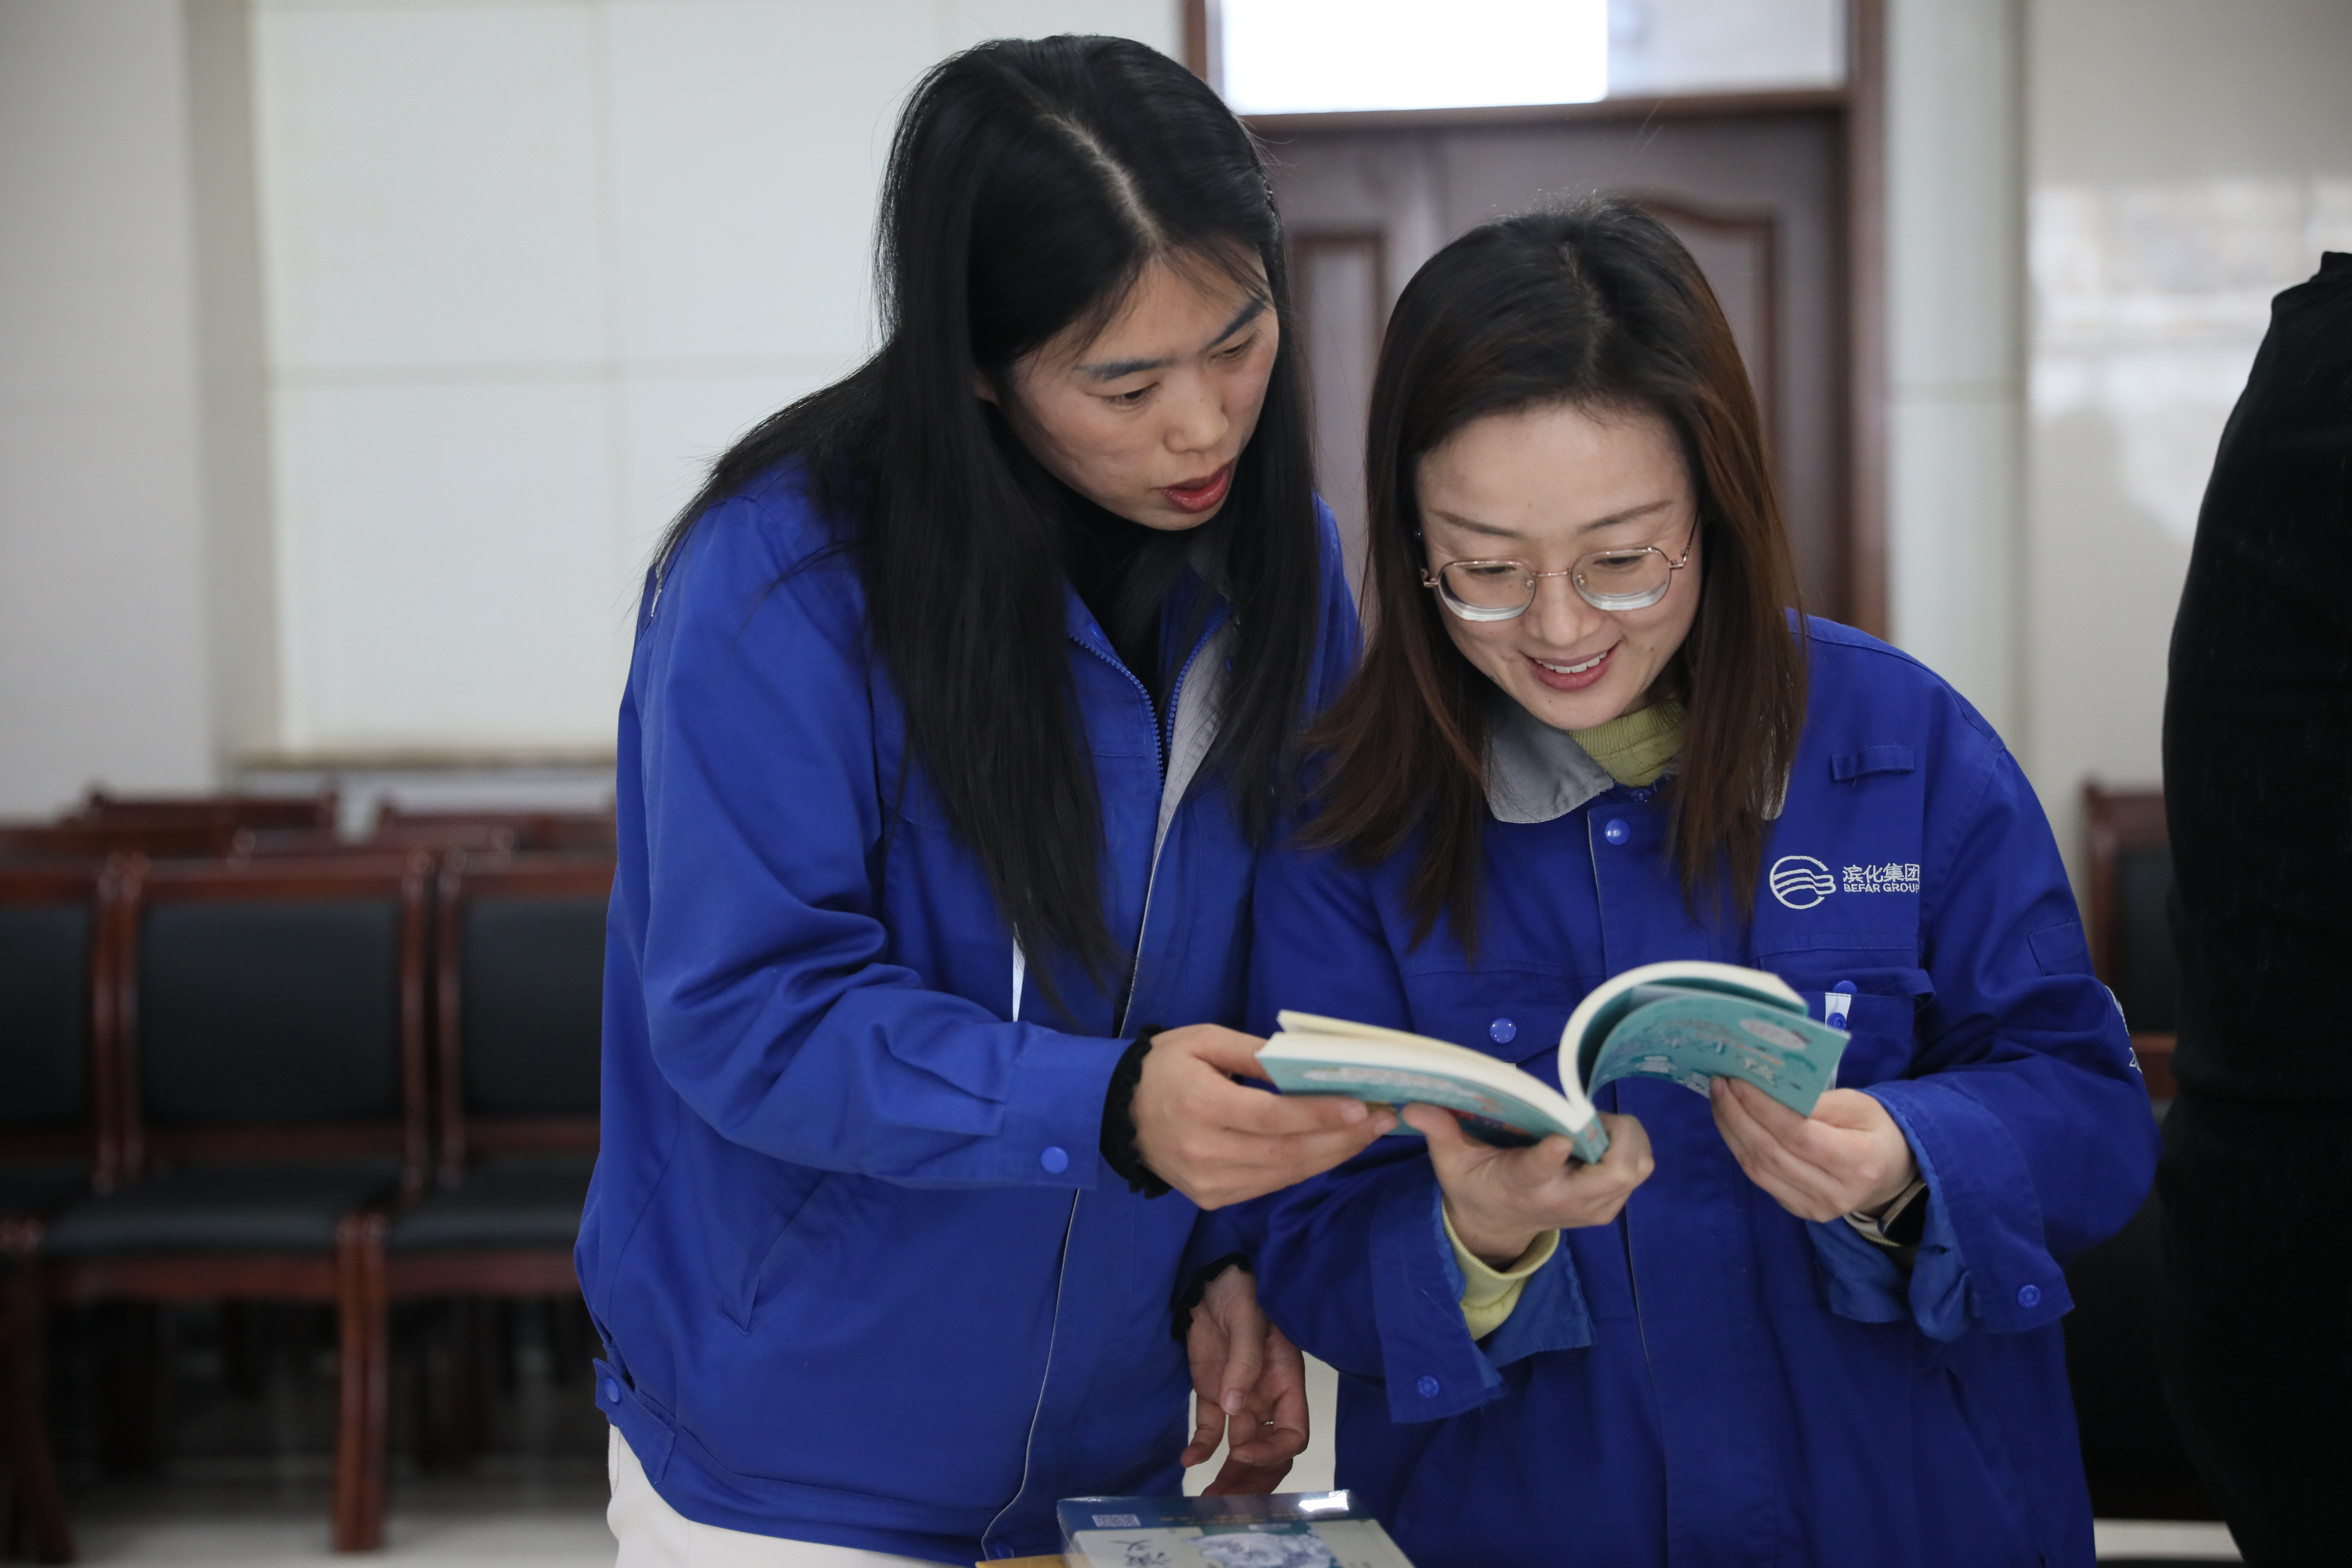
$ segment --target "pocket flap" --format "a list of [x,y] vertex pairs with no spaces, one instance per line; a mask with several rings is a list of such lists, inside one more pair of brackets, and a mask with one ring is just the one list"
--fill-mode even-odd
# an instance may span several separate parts
[[1829,762],[1833,781],[1843,783],[1874,773],[1908,773],[1915,770],[1913,748],[1906,744],[1885,744],[1868,747],[1857,752],[1832,755]]
[[2037,929],[2029,934],[2028,942],[2041,973],[2046,976],[2092,973],[2094,969],[2082,924],[2073,920]]

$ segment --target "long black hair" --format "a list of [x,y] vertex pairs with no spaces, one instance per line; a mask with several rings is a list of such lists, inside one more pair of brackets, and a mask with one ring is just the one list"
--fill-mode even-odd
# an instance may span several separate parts
[[1101,915],[1102,813],[1088,751],[1069,690],[1063,565],[1067,521],[1082,503],[1028,455],[997,405],[975,395],[976,375],[1009,401],[1015,361],[1066,329],[1107,326],[1150,263],[1218,272],[1272,306],[1282,337],[1255,437],[1240,456],[1224,508],[1202,528],[1153,542],[1139,569],[1164,583],[1187,552],[1201,551],[1234,606],[1236,640],[1216,747],[1203,773],[1224,781],[1249,835],[1261,838],[1276,813],[1303,711],[1317,629],[1319,565],[1304,392],[1290,330],[1282,232],[1261,158],[1250,136],[1206,85],[1159,52],[1124,38],[1066,37],[986,43],[944,60],[919,83],[897,129],[883,187],[876,258],[884,345],[860,370],[771,416],[724,455],[660,544],[663,569],[706,511],[790,458],[801,460],[814,498],[860,565],[874,653],[897,677],[912,744],[956,828],[979,855],[1000,908],[1025,952],[1072,955],[1099,977],[1117,951]]

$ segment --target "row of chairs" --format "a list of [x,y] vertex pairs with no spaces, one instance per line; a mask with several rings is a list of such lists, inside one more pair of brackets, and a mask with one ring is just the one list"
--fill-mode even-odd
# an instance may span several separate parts
[[[122,796],[94,789],[84,801],[52,822],[0,824],[0,860],[99,858],[110,852],[133,852],[162,858],[338,853],[349,845],[339,834],[340,798],[331,791],[311,795]],[[364,843],[373,847],[568,852],[612,848],[615,821],[609,808],[602,812],[422,810],[388,804],[378,810]]]
[[2154,1100],[2173,1099],[2171,1058],[2176,1036],[2178,976],[2167,911],[2173,872],[2164,796],[2160,790],[2115,789],[2092,779],[2083,788],[2086,926],[2095,972],[2114,993],[2132,1031],[2133,1045]]
[[389,1303],[425,1296],[562,1296],[577,1291],[570,1256],[595,1148],[604,921],[614,864],[608,855],[362,848],[179,861],[118,854],[95,866],[0,860],[0,1266],[7,1272],[0,1317],[0,1486],[13,1476],[19,1533],[39,1557],[62,1562],[73,1548],[42,1435],[42,1331],[48,1308],[95,1301],[283,1300],[331,1304],[341,1325],[332,1533],[339,1551],[380,1543],[386,1446]]

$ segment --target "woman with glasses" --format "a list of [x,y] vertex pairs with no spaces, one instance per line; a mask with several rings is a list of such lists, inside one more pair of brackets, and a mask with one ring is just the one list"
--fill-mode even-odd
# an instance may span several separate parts
[[1705,1097],[1664,1080],[1617,1080],[1598,1095],[1612,1145],[1596,1164],[1574,1163],[1564,1138],[1514,1150],[1473,1141],[1435,1107],[1402,1110],[1424,1141],[1390,1138],[1340,1169],[1255,1205],[1261,1288],[1274,1319],[1341,1373],[1338,1479],[1372,1501],[1419,1568],[1592,1563],[2089,1563],[2094,1546],[2060,1339],[2065,1259],[2122,1226],[2148,1186],[2155,1131],[2121,1019],[2095,978],[2053,839],[2026,779],[1985,721],[1932,672],[1861,632],[1801,616],[1751,388],[1718,307],[1686,251],[1633,206],[1599,201],[1478,228],[1439,253],[1407,287],[1387,331],[1372,397],[1369,465],[1374,632],[1362,669],[1315,731],[1311,806],[1258,879],[1251,1017],[1261,1030],[1285,1007],[1414,1031],[1491,1053],[1557,1082],[1556,1048],[1570,1011],[1602,979],[1654,961],[1707,959],[1775,971],[1851,1038],[1833,1088],[1809,1118],[1720,1078]]
[[1299,1358],[1259,1318],[1246,1273],[1217,1274],[1192,1321],[1202,1420],[1187,1426],[1187,1348],[1171,1338],[1171,1308],[1224,1247],[1202,1214],[1330,1168],[1391,1123],[1356,1103],[1286,1101],[1235,1084],[1257,1042],[1242,1035],[1250,887],[1307,720],[1339,687],[1354,655],[1355,622],[1330,521],[1313,500],[1301,382],[1286,333],[1282,231],[1253,142],[1206,86],[1154,50],[1118,39],[988,44],[944,62],[918,87],[898,131],[882,197],[883,345],[862,369],[776,414],[729,451],[664,542],[645,593],[620,727],[620,854],[607,952],[603,1148],[578,1246],[579,1274],[604,1343],[596,1396],[614,1426],[614,1523],[623,1564],[961,1563],[1056,1551],[1055,1500],[1080,1493],[1171,1492],[1234,1421],[1223,1489],[1269,1489],[1306,1439]]

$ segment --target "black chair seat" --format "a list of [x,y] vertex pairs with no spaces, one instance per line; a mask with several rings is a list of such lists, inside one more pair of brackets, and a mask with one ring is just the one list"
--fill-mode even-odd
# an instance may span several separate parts
[[570,1248],[575,1243],[589,1182],[589,1161],[489,1166],[470,1172],[460,1187],[435,1192],[393,1220],[386,1237],[387,1250],[394,1252],[501,1248]]
[[192,1165],[73,1205],[47,1228],[43,1252],[59,1258],[179,1251],[317,1252],[332,1250],[338,1221],[346,1214],[388,1201],[399,1179],[396,1161],[372,1160]]
[[43,1215],[89,1193],[92,1172],[87,1160],[69,1159],[22,1159],[0,1161],[0,1215]]

